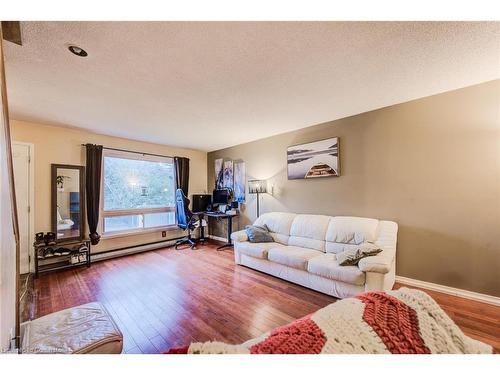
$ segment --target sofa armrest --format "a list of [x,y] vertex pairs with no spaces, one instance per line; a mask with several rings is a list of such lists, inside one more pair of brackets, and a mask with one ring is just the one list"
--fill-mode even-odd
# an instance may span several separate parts
[[231,237],[232,241],[239,242],[243,242],[248,241],[248,238],[245,230],[240,230],[242,231],[239,231],[231,233]]
[[366,257],[360,260],[358,264],[359,269],[364,272],[373,272],[380,273],[384,274],[389,272],[392,266],[392,257],[387,256],[387,254],[383,255],[384,251],[378,255]]
[[361,259],[358,264],[359,269],[364,272],[372,272],[384,274],[389,273],[394,265],[394,260],[396,256],[397,235],[398,229],[397,223],[390,221],[380,221],[379,226],[379,232],[378,237],[374,244],[384,251],[375,256],[371,256]]

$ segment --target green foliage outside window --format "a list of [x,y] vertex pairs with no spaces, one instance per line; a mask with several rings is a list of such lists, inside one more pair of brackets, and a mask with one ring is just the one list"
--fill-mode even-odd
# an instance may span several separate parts
[[169,163],[143,160],[137,160],[114,157],[104,157],[104,211],[145,208],[170,207],[175,206],[174,193],[175,186],[174,179],[174,171],[173,164]]

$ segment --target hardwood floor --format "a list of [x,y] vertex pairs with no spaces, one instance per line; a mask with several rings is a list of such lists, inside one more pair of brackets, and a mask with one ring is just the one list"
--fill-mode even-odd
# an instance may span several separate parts
[[[218,340],[233,343],[242,342],[315,311],[335,301],[334,298],[241,266],[235,266],[232,249],[221,252],[214,250],[219,243],[211,242],[195,251],[166,249],[156,250],[94,263],[91,267],[41,275],[34,283],[34,306],[31,319],[59,310],[93,301],[100,301],[109,309],[124,335],[124,353],[160,353],[171,347],[186,345],[192,341]],[[467,334],[492,345],[500,351],[500,308],[493,306],[433,292],[429,292]]]

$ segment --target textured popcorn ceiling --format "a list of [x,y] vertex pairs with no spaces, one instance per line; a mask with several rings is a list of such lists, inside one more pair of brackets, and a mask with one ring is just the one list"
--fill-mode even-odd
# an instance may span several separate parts
[[[133,22],[22,22],[23,46],[5,43],[8,91],[11,116],[17,119],[84,128],[98,133],[203,150],[213,150],[414,99],[494,79],[500,78],[500,23],[481,23],[299,22]],[[74,56],[67,49],[68,44],[77,44],[89,52],[87,59]]]

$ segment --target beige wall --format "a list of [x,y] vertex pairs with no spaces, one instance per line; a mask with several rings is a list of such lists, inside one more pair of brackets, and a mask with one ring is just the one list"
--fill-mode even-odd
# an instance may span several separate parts
[[[403,276],[469,290],[500,296],[500,116],[500,80],[474,86],[401,104],[241,145],[209,153],[208,158],[208,188],[214,189],[214,159],[221,157],[246,161],[247,178],[269,179],[270,185],[274,185],[274,195],[265,194],[261,202],[261,212],[282,211],[336,215],[353,215],[393,220],[399,223],[397,262],[397,274]],[[286,146],[333,137],[340,136],[341,177],[310,180],[287,180],[286,167]],[[255,197],[247,194],[247,205],[243,207],[241,227],[255,218]]]
[[[100,135],[76,129],[44,125],[13,120],[11,122],[13,140],[35,144],[35,155],[34,159],[35,167],[35,231],[47,231],[51,230],[50,217],[50,208],[51,200],[50,189],[51,163],[85,165],[85,151],[81,143],[95,143],[110,147],[174,156],[182,156],[190,158],[190,173],[189,194],[206,192],[207,174],[207,156],[206,152],[184,149],[108,136]],[[125,236],[118,238],[102,239],[100,244],[92,248],[93,253],[134,245],[162,240],[161,231],[139,235]],[[171,238],[182,235],[179,231],[170,231],[167,236]]]

